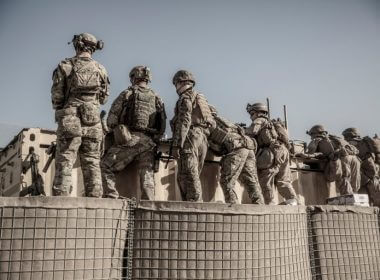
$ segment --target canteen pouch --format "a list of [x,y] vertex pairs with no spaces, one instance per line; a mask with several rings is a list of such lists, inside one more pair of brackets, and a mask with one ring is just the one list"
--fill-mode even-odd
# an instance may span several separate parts
[[259,170],[266,169],[267,169],[273,166],[274,162],[274,155],[272,151],[267,147],[262,149],[261,148],[258,152],[257,157],[257,167]]
[[82,137],[81,123],[79,118],[77,114],[77,108],[75,107],[71,107],[69,108],[62,109],[56,111],[56,119],[58,122],[58,135],[67,138]]
[[83,124],[88,126],[92,126],[97,124],[100,123],[100,114],[98,106],[95,105],[91,103],[83,103],[79,108],[79,113]]
[[336,159],[338,160],[329,160],[325,168],[324,173],[326,181],[331,182],[333,182],[339,178],[342,177],[343,174],[342,163],[340,159]]

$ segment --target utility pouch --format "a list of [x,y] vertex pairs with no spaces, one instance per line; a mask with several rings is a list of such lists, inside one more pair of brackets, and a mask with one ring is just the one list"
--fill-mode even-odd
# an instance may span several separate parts
[[59,136],[61,136],[65,138],[71,138],[78,137],[82,136],[81,123],[79,118],[77,115],[77,108],[73,107],[62,109],[56,111],[56,119],[58,122],[58,129],[57,129]]
[[340,159],[336,159],[338,160],[329,160],[325,168],[324,173],[326,181],[331,182],[335,181],[343,175],[342,163]]
[[273,166],[274,162],[274,155],[272,151],[268,148],[262,148],[264,149],[260,149],[257,155],[257,167],[259,170],[266,169],[267,169]]
[[83,124],[88,126],[92,126],[97,124],[100,123],[100,114],[98,106],[95,105],[91,103],[83,103],[79,108],[79,113]]
[[116,145],[124,145],[131,141],[132,137],[130,132],[127,126],[123,124],[120,124],[113,129],[114,141]]

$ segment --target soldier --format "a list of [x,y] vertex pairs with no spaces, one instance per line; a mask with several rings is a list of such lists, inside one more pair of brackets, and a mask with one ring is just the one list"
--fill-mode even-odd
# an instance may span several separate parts
[[115,173],[124,169],[133,161],[137,162],[141,189],[141,199],[154,200],[155,192],[154,174],[153,170],[154,154],[154,149],[165,131],[166,123],[166,117],[164,105],[162,101],[158,96],[148,85],[152,78],[151,73],[149,68],[145,66],[136,66],[130,72],[129,77],[132,85],[122,92],[113,103],[109,112],[107,120],[107,126],[112,131],[114,138],[114,143],[105,154],[101,162],[104,197],[113,198],[118,198],[119,195],[115,187]]
[[341,195],[350,194],[358,191],[360,187],[360,163],[356,156],[357,152],[357,149],[344,140],[336,136],[330,135],[328,133],[322,125],[315,125],[306,133],[311,136],[311,141],[308,146],[306,158],[315,158],[327,160],[322,166],[327,181],[331,182],[335,181],[338,189]]
[[256,160],[255,156],[256,144],[254,140],[245,135],[243,128],[242,128],[219,116],[215,108],[210,106],[211,111],[216,123],[216,128],[211,130],[209,139],[210,149],[217,155],[222,157],[221,164],[221,170],[220,183],[224,193],[226,203],[237,204],[237,196],[234,190],[236,182],[239,179],[244,185],[253,204],[264,204],[264,200],[262,194],[257,175]]
[[289,157],[289,153],[287,140],[287,136],[278,132],[274,123],[268,117],[268,109],[266,105],[261,103],[256,103],[251,105],[247,104],[247,112],[251,115],[252,124],[246,130],[246,134],[257,140],[258,145],[257,162],[259,180],[263,193],[266,204],[274,204],[274,189],[276,185],[279,192],[286,200],[285,204],[297,205],[297,196],[291,183],[291,175]]
[[88,33],[83,33],[79,35],[75,35],[72,41],[76,52],[76,56],[62,61],[54,71],[53,75],[52,100],[56,121],[58,122],[57,135],[56,168],[53,190],[53,194],[59,196],[69,196],[72,183],[71,178],[72,168],[78,153],[83,173],[85,192],[85,196],[96,197],[102,197],[101,179],[101,175],[99,163],[100,159],[100,149],[102,138],[102,129],[99,110],[100,104],[105,104],[109,94],[109,79],[105,68],[91,57],[94,52],[103,48],[103,42],[98,40],[92,35]]
[[370,198],[374,202],[375,206],[380,206],[380,186],[379,173],[380,165],[376,161],[376,149],[373,149],[373,145],[370,143],[375,143],[376,140],[369,137],[362,138],[358,129],[354,128],[346,128],[342,133],[346,141],[357,148],[359,152],[358,156],[361,161],[361,187],[367,188]]
[[210,132],[210,128],[215,126],[215,122],[211,114],[208,103],[203,95],[194,90],[195,80],[192,74],[185,70],[180,70],[173,76],[173,84],[176,88],[179,98],[176,104],[174,117],[171,121],[172,131],[173,131],[172,154],[178,161],[178,174],[177,179],[179,184],[183,199],[187,201],[202,201],[202,192],[200,179],[200,175],[204,162],[208,147],[207,138]]

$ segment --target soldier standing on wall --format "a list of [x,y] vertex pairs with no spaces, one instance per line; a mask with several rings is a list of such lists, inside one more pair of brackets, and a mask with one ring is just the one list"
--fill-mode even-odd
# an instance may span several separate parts
[[336,136],[330,135],[328,133],[322,125],[315,125],[306,133],[312,138],[307,148],[306,154],[298,154],[301,156],[307,158],[315,158],[328,160],[322,166],[326,180],[329,182],[335,181],[338,189],[341,195],[351,194],[358,191],[360,187],[360,162],[356,156],[358,152],[356,148],[343,139]]
[[243,128],[234,124],[218,115],[216,109],[212,106],[210,106],[211,111],[216,123],[215,129],[211,129],[209,140],[210,149],[217,155],[222,157],[221,162],[221,169],[220,182],[225,198],[226,203],[236,204],[238,198],[234,190],[236,182],[239,179],[244,185],[253,204],[264,204],[264,201],[258,180],[255,153],[256,149],[256,141],[245,135]]
[[140,180],[140,184],[142,193],[141,199],[154,200],[155,192],[154,174],[153,170],[154,154],[154,149],[158,143],[165,131],[166,123],[166,116],[164,104],[158,96],[148,85],[152,78],[151,73],[149,68],[145,66],[136,66],[131,71],[129,76],[132,86],[121,93],[113,103],[109,112],[107,120],[107,126],[112,131],[114,138],[114,143],[110,149],[106,152],[101,162],[104,196],[110,198],[118,198],[119,194],[115,187],[115,173],[122,170],[133,161],[137,161]]
[[208,147],[208,143],[207,138],[210,132],[210,128],[215,126],[215,122],[213,118],[206,98],[201,94],[194,90],[195,80],[192,74],[185,70],[180,70],[173,76],[173,84],[176,88],[179,98],[176,104],[174,117],[171,121],[172,131],[173,131],[172,154],[178,161],[178,174],[177,179],[179,184],[183,199],[187,201],[202,201],[202,191],[200,177]]
[[380,184],[379,173],[380,165],[376,161],[376,154],[378,158],[380,155],[380,140],[373,139],[367,136],[367,137],[362,138],[358,129],[356,128],[346,128],[342,133],[344,139],[357,148],[359,152],[358,156],[361,161],[361,187],[367,188],[369,195],[375,206],[380,206]]
[[257,164],[259,180],[263,193],[266,204],[274,204],[274,190],[277,186],[278,191],[286,200],[285,204],[297,205],[297,196],[291,183],[291,176],[289,154],[289,143],[286,143],[287,137],[277,129],[275,124],[268,118],[268,108],[265,104],[259,103],[247,104],[247,112],[251,115],[252,124],[246,130],[246,134],[257,140],[258,145]]
[[85,195],[91,197],[102,197],[101,179],[101,175],[99,163],[100,159],[100,149],[102,138],[102,128],[100,120],[100,104],[105,104],[109,94],[109,80],[105,68],[91,57],[94,52],[103,48],[103,42],[98,40],[92,35],[88,33],[83,33],[79,35],[75,35],[72,41],[76,52],[76,56],[72,58],[68,58],[59,63],[53,74],[53,85],[51,91],[53,108],[56,110],[55,117],[58,123],[57,134],[56,167],[56,171],[53,189],[53,194],[59,196],[69,196],[72,185],[72,168],[78,153],[80,160],[84,179]]

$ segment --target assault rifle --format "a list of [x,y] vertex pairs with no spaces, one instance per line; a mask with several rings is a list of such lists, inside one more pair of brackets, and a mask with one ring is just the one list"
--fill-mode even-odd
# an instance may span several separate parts
[[56,142],[51,142],[51,145],[47,148],[46,153],[46,154],[50,155],[47,162],[46,163],[42,171],[45,173],[46,173],[49,168],[51,164],[51,163],[55,157],[56,151]]
[[[171,160],[175,158],[172,156],[173,150],[173,141],[172,139],[168,140],[170,141],[170,144],[169,153],[166,159],[165,169],[169,168],[168,167],[168,165],[170,161]],[[162,154],[161,157],[162,159]]]
[[29,153],[25,159],[22,164],[22,173],[25,174],[30,168],[31,170],[32,183],[31,185],[24,188],[20,191],[19,196],[22,197],[27,196],[25,195],[37,196],[41,195],[46,196],[46,194],[44,190],[44,182],[41,175],[40,174],[38,168],[38,164],[39,160],[37,155],[36,155],[34,151],[34,147],[30,147],[29,149]]

